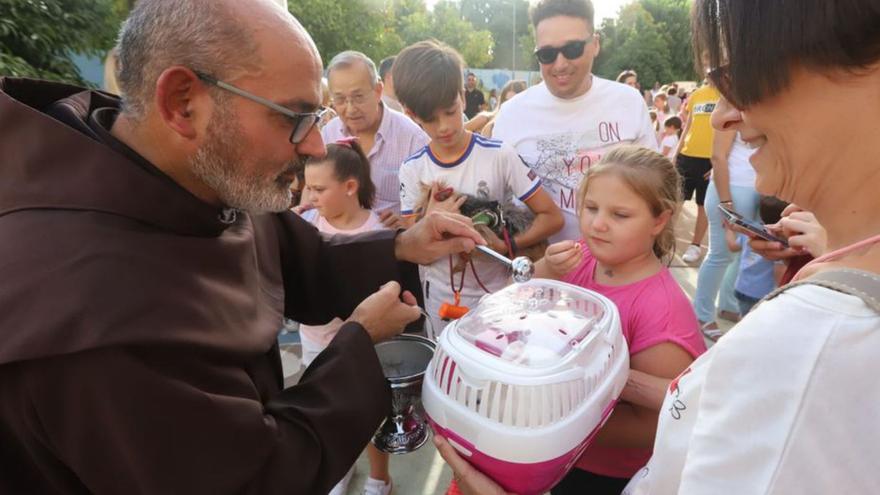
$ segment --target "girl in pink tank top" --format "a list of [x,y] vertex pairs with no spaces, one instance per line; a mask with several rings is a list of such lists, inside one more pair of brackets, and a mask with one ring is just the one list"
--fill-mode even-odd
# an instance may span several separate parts
[[[548,247],[544,258],[536,264],[536,276],[560,280],[598,292],[614,301],[620,313],[622,327],[630,352],[631,378],[617,407],[594,441],[570,473],[552,490],[552,494],[619,494],[629,480],[650,457],[663,393],[670,380],[679,375],[700,354],[706,350],[692,306],[666,266],[674,248],[673,217],[680,198],[679,176],[671,162],[658,153],[642,148],[623,146],[612,150],[585,174],[577,195],[582,241],[563,241]],[[633,384],[633,376],[648,377],[657,393],[646,392],[643,383]]]

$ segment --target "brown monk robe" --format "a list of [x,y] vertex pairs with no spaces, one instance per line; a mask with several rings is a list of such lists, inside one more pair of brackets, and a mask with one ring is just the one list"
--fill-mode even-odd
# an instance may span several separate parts
[[108,133],[120,105],[117,98],[60,84],[0,78],[0,401],[0,494],[95,493],[118,494],[326,493],[352,464],[389,408],[390,396],[369,336],[359,324],[348,322],[295,386],[284,390],[276,337],[283,314],[305,323],[321,324],[336,316],[346,317],[363,298],[390,279],[403,280],[406,287],[419,286],[415,266],[395,261],[392,231],[323,242],[316,230],[293,214],[249,215],[206,205]]

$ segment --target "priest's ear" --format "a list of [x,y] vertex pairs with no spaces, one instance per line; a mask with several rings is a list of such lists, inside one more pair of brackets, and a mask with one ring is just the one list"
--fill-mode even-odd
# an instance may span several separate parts
[[210,114],[209,106],[211,103],[208,83],[202,81],[196,73],[184,66],[174,66],[168,68],[161,73],[156,83],[155,101],[157,113],[164,125],[185,140],[195,139],[201,131],[207,127],[207,119]]

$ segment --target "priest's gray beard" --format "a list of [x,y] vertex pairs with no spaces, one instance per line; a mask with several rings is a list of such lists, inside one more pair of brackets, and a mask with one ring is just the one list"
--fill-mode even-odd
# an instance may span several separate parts
[[270,169],[257,164],[254,171],[243,170],[245,159],[242,152],[246,147],[241,136],[238,120],[231,109],[218,104],[209,124],[207,142],[199,148],[191,160],[191,169],[196,176],[217,193],[223,203],[227,206],[254,213],[277,212],[289,209],[291,202],[291,181],[283,176],[291,177],[296,165],[291,163],[273,177],[262,176],[256,171]]

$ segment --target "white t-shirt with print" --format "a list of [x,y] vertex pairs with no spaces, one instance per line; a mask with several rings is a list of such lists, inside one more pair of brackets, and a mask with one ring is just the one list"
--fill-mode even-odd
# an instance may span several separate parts
[[551,94],[544,83],[532,87],[508,100],[501,108],[494,125],[493,136],[514,147],[528,164],[543,180],[543,185],[564,214],[566,222],[562,231],[551,237],[551,241],[580,238],[575,208],[576,200],[575,195],[584,172],[606,152],[617,144],[634,143],[657,151],[657,140],[644,99],[635,89],[623,84],[592,76],[592,87],[584,95],[571,99],[560,99]]
[[[502,202],[514,198],[525,202],[541,188],[541,180],[526,165],[514,149],[498,141],[473,134],[469,146],[461,158],[453,163],[441,163],[427,146],[405,161],[400,169],[401,214],[405,216],[419,213],[432,183],[439,182],[459,193],[464,193],[490,200]],[[452,291],[450,284],[449,262],[447,258],[442,258],[422,270],[426,310],[435,322],[435,332],[439,333],[437,313],[442,302],[452,302]],[[486,259],[485,255],[479,254],[473,257],[474,265],[481,282],[492,292],[501,289],[509,283],[509,270],[498,262]],[[486,293],[477,283],[472,272],[468,268],[462,291],[462,304],[472,306]],[[457,289],[461,274],[457,273],[452,277]]]
[[863,494],[880,492],[880,387],[876,386],[880,370],[880,317],[859,298],[816,286],[797,286],[755,309],[677,379],[673,381],[662,406],[652,459],[631,481],[624,495],[813,494]]

